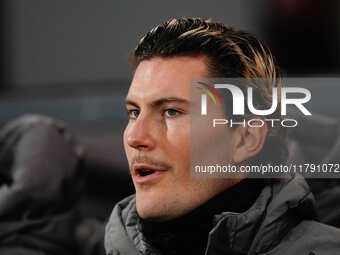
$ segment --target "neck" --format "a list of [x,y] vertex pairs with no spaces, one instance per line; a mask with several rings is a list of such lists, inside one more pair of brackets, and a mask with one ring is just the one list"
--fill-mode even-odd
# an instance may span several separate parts
[[259,180],[253,179],[245,179],[226,190],[218,194],[192,211],[185,215],[169,221],[161,222],[155,222],[144,219],[140,219],[143,234],[154,246],[164,252],[164,249],[169,246],[175,249],[180,247],[181,253],[185,253],[185,248],[189,249],[189,253],[193,254],[191,249],[197,249],[198,254],[204,252],[209,233],[213,226],[213,216],[227,211],[240,213],[249,209],[259,195],[265,184]]

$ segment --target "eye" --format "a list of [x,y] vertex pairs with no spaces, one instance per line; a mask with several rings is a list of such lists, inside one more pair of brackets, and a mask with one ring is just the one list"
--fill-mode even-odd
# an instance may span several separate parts
[[181,114],[181,111],[175,109],[169,108],[171,109],[167,109],[164,111],[166,116],[169,117],[175,117]]
[[136,109],[131,109],[133,110],[128,110],[127,112],[129,116],[130,119],[137,119],[137,118],[139,115],[140,111]]

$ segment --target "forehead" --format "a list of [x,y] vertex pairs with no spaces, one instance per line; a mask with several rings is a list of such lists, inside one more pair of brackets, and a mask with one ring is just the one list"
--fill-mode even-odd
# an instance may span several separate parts
[[134,75],[127,97],[135,100],[142,99],[144,100],[149,99],[155,99],[161,96],[163,97],[170,96],[179,96],[189,98],[190,94],[190,83],[192,79],[207,77],[207,74],[206,57],[202,56],[193,57],[189,56],[179,56],[177,57],[163,58],[157,57],[147,60],[142,61],[138,66]]

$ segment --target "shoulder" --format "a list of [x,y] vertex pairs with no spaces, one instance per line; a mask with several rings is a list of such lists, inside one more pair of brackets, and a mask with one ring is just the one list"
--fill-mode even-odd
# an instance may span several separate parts
[[110,236],[114,230],[116,233],[115,229],[122,229],[126,228],[124,227],[126,220],[128,214],[131,209],[131,208],[135,206],[135,195],[130,195],[119,202],[115,205],[110,216],[106,226],[105,236]]
[[126,217],[128,212],[135,207],[135,194],[133,194],[123,199],[117,203],[116,204],[113,209],[112,213],[111,213],[109,222],[117,217],[123,218],[123,221]]
[[128,217],[131,217],[130,212],[134,209],[135,205],[135,195],[131,195],[117,203],[114,207],[108,222],[105,229],[105,249],[107,254],[115,254],[114,250],[115,251],[119,251],[121,255],[122,254],[136,254],[136,250],[132,242],[127,229],[127,221],[129,221]]
[[336,255],[340,254],[340,229],[314,221],[310,220],[304,220],[289,232],[279,245],[265,255],[295,254],[316,255]]

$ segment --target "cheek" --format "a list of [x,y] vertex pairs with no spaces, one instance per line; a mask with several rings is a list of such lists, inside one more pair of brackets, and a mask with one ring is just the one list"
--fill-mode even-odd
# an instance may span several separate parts
[[172,125],[168,125],[166,137],[168,146],[167,147],[167,154],[171,156],[171,161],[175,163],[177,167],[182,174],[186,174],[189,172],[190,156],[190,127],[188,121],[182,121]]
[[189,149],[190,143],[190,124],[185,118],[184,120],[171,123],[167,124],[166,135],[168,144],[172,147],[175,148],[179,149],[182,151],[186,149]]
[[129,126],[127,125],[125,129],[124,130],[123,135],[123,139],[124,147],[128,146],[127,145],[127,139]]
[[129,126],[127,126],[124,131],[123,136],[123,143],[125,152],[128,160],[129,160],[129,154],[130,156],[131,147],[128,145],[127,140],[128,142]]

